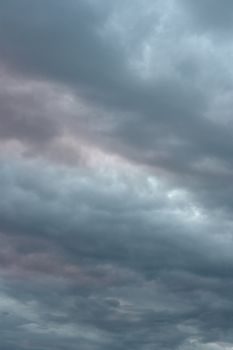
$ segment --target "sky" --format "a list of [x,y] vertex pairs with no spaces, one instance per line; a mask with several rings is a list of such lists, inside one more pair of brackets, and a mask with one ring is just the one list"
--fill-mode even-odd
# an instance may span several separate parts
[[229,350],[233,349],[233,117],[233,0],[0,0],[0,299],[0,350]]

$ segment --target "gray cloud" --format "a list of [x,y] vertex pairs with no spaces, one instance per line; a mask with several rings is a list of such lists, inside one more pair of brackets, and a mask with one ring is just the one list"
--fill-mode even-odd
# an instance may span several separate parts
[[1,195],[0,208],[0,312],[1,348],[12,350],[77,349],[126,349],[229,350],[232,345],[233,310],[232,305],[232,173],[232,67],[229,59],[232,55],[231,28],[231,1],[221,4],[216,1],[133,1],[59,1],[0,0],[0,191]]
[[[8,294],[20,303],[27,301],[32,308],[37,304],[41,311],[34,310],[35,321],[22,320],[23,332],[33,334],[43,334],[46,344],[54,344],[49,331],[56,327],[58,339],[76,340],[82,341],[82,336],[73,334],[74,330],[83,327],[89,332],[94,332],[94,348],[104,347],[100,334],[104,332],[104,341],[117,349],[123,349],[133,345],[138,348],[156,345],[166,350],[171,344],[175,348],[182,345],[185,340],[197,334],[202,341],[218,341],[222,339],[221,332],[231,341],[228,312],[231,307],[231,293],[233,260],[231,255],[232,243],[227,234],[228,227],[227,222],[222,222],[222,238],[218,236],[218,220],[210,216],[205,219],[192,219],[194,209],[183,208],[179,200],[169,204],[169,200],[166,196],[170,189],[151,187],[149,180],[145,180],[145,176],[133,178],[127,186],[120,177],[111,189],[106,189],[105,184],[112,181],[110,174],[91,176],[89,172],[81,173],[53,169],[41,170],[31,165],[13,164],[2,167],[1,186],[5,201],[0,210],[1,230],[11,235],[11,242],[4,238],[6,242],[4,250],[8,251],[4,269],[7,273],[4,278]],[[212,314],[216,312],[223,315],[213,321]],[[42,240],[37,246],[31,242],[38,239]],[[229,326],[222,322],[222,318],[227,317]],[[190,220],[194,220],[192,231],[188,224]],[[89,345],[89,339],[84,340],[84,347]],[[28,280],[26,284],[21,282],[22,276]],[[182,216],[175,214],[179,210],[183,211]],[[137,190],[139,183],[142,192]],[[220,331],[216,336],[216,327]]]
[[210,32],[216,33],[220,32],[228,37],[229,34],[227,32],[232,29],[232,11],[233,9],[232,2],[228,0],[223,4],[216,0],[212,1],[210,0],[198,1],[200,0],[194,2],[190,1],[183,1],[184,5],[188,7],[193,17],[196,22],[196,26],[197,30],[207,30],[207,32],[212,31]]
[[[159,16],[159,10],[166,11],[168,7],[167,1],[163,6],[159,3],[153,7],[148,0],[148,8],[154,8],[153,16],[143,11],[139,17],[137,6],[131,8],[128,3],[124,6],[119,1],[119,7],[97,3],[70,2],[66,5],[52,1],[48,4],[38,3],[32,6],[31,2],[23,1],[16,12],[16,2],[2,3],[2,51],[7,57],[7,63],[11,63],[21,71],[57,81],[65,84],[86,99],[86,103],[93,106],[91,122],[99,124],[99,136],[94,132],[94,137],[99,143],[134,160],[145,164],[159,166],[180,177],[185,173],[188,179],[194,173],[196,178],[205,183],[205,177],[209,182],[210,173],[206,174],[199,166],[198,175],[193,166],[209,159],[224,161],[231,170],[232,130],[231,124],[222,125],[221,121],[207,119],[205,114],[212,113],[211,105],[219,92],[231,83],[225,72],[224,62],[216,51],[214,44],[206,44],[204,39],[200,36],[200,43],[188,32],[180,32],[183,27],[179,23],[180,18],[170,11],[167,20]],[[65,114],[59,130],[53,117],[44,117],[45,111],[33,118],[29,102],[22,99],[22,104],[29,104],[29,113],[23,109],[20,113],[29,114],[31,118],[16,116],[3,119],[8,121],[3,129],[4,135],[20,131],[35,140],[37,135],[38,139],[50,138],[62,132],[63,128],[74,128]],[[149,78],[143,79],[139,74],[143,74],[143,64],[147,66]],[[98,108],[104,109],[109,118],[101,118]],[[106,120],[112,126],[108,132],[104,131]],[[145,63],[146,46],[150,53],[148,58],[149,62]],[[213,60],[218,72],[209,65],[209,60]],[[141,38],[140,45],[135,44],[134,36]],[[29,11],[30,19],[23,15]],[[6,106],[6,112],[2,114],[10,115]],[[40,98],[37,105],[41,105]],[[21,124],[16,125],[19,119]]]

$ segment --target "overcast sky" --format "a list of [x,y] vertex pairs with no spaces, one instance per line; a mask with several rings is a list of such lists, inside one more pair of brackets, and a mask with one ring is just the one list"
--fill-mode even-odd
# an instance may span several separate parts
[[0,0],[0,298],[0,350],[233,350],[233,65],[233,0]]

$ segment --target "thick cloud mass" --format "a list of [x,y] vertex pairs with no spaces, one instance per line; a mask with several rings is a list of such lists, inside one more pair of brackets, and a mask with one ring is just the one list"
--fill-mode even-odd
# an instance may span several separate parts
[[230,350],[233,346],[233,306],[232,301],[233,279],[233,225],[232,216],[233,130],[232,113],[233,82],[232,55],[233,3],[229,1],[192,0],[65,0],[0,0],[0,299],[0,350],[77,350],[126,350],[130,349],[147,350]]

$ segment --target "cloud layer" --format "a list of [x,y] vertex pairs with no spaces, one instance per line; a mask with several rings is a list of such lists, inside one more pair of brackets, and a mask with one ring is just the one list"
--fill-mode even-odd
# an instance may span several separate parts
[[231,58],[233,54],[232,33],[232,2],[167,0],[125,1],[86,0],[0,1],[0,194],[0,310],[1,348],[8,350],[71,350],[79,348],[86,350],[114,349],[168,350],[230,350],[233,345],[233,316],[232,293],[233,281],[232,198],[233,144],[232,101],[233,91]]

